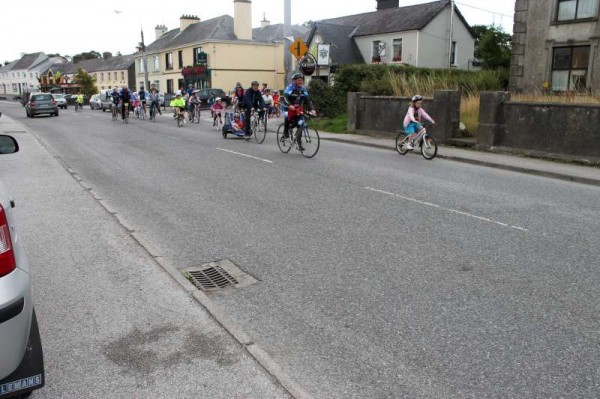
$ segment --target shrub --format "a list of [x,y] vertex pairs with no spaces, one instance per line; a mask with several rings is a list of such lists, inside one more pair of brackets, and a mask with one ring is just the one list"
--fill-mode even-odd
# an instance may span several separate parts
[[314,105],[321,116],[328,117],[334,117],[342,114],[346,112],[347,95],[345,92],[341,92],[338,87],[332,86],[320,79],[312,79],[309,85],[309,92]]

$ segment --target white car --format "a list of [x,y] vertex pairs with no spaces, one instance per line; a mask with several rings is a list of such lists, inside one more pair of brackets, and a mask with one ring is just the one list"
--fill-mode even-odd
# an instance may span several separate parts
[[[29,266],[23,250],[20,246],[11,212],[15,205],[14,201],[10,198],[6,187],[0,180],[0,398],[26,397],[31,391],[42,387],[45,381],[41,342],[33,304]],[[18,143],[13,137],[6,135],[0,135],[0,154],[10,154],[18,151]]]
[[100,95],[96,94],[91,97],[89,103],[91,109],[93,110],[97,110],[102,108],[102,104],[101,100]]

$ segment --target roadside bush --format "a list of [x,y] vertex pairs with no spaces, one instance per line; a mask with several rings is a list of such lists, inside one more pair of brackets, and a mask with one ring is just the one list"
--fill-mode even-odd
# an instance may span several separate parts
[[322,80],[320,79],[312,79],[308,88],[312,101],[320,116],[329,117],[334,117],[342,114],[346,112],[347,94],[346,92],[341,92],[338,87],[331,86]]

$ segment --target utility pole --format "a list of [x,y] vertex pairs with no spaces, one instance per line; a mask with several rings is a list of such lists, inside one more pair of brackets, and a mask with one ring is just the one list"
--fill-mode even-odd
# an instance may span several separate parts
[[140,49],[142,53],[142,62],[144,66],[144,90],[149,90],[148,69],[148,65],[147,58],[145,52],[145,45],[144,41],[143,28],[141,28],[141,38]]
[[449,41],[449,46],[448,63],[448,67],[451,68],[452,66],[452,58],[453,36],[453,27],[454,5],[454,0],[450,0],[450,20]]
[[292,60],[292,54],[287,50],[293,40],[289,42],[289,38],[292,36],[291,29],[291,0],[284,0],[284,67],[285,71],[284,84],[284,89],[288,83],[291,76]]

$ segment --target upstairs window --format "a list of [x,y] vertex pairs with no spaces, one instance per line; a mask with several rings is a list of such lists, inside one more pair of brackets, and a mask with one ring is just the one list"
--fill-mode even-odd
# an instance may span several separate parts
[[181,51],[178,51],[178,66],[181,70],[183,67],[183,51],[179,50]]
[[570,21],[582,19],[592,18],[597,16],[598,6],[598,0],[558,0],[557,21]]
[[173,68],[173,55],[172,53],[168,53],[165,55],[165,59],[166,69],[168,70],[172,70]]
[[587,75],[589,63],[590,46],[576,46],[572,47],[556,47],[553,51],[552,78],[552,91],[570,91],[581,92],[586,90],[587,86]]

